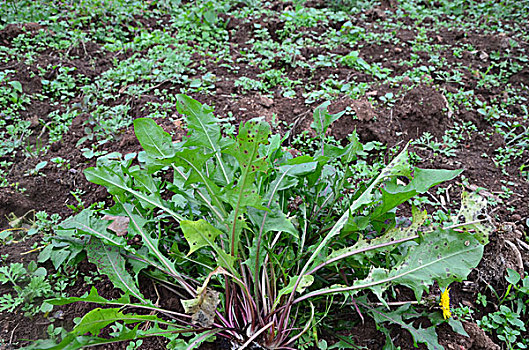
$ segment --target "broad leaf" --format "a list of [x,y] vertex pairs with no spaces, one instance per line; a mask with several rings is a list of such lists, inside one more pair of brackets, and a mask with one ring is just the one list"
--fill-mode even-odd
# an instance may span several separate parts
[[122,250],[118,247],[112,246],[106,246],[98,239],[92,238],[86,248],[88,260],[96,265],[100,273],[105,274],[116,287],[127,293],[129,293],[145,304],[151,304],[141,293],[129,273],[125,268],[125,260],[120,252]]
[[423,169],[418,168],[413,169],[414,176],[408,185],[405,186],[397,185],[395,181],[387,183],[385,187],[382,191],[381,203],[370,217],[374,219],[380,216],[399,205],[407,201],[418,194],[424,193],[434,186],[443,182],[448,181],[460,175],[462,170]]
[[62,222],[60,226],[65,229],[76,229],[81,232],[98,238],[109,244],[116,246],[127,246],[127,243],[125,239],[107,231],[107,228],[110,222],[94,217],[92,210],[85,209],[81,213]]
[[176,97],[178,102],[177,107],[178,111],[186,116],[188,129],[191,131],[190,137],[186,141],[185,146],[202,146],[212,150],[217,160],[218,167],[220,168],[225,184],[230,183],[231,179],[222,159],[220,150],[226,146],[221,144],[221,133],[218,119],[213,116],[211,109],[205,107],[197,101],[185,95],[177,95]]
[[240,126],[238,135],[236,141],[227,151],[227,153],[235,157],[239,164],[240,168],[243,173],[248,175],[258,172],[266,172],[268,169],[268,164],[264,157],[259,157],[259,146],[268,142],[270,131],[270,126],[266,123],[259,120],[250,120]]
[[214,227],[203,219],[197,221],[181,220],[180,226],[184,234],[184,236],[190,247],[189,255],[201,248],[206,247],[211,247],[216,254],[216,259],[218,264],[233,273],[236,274],[233,268],[233,265],[235,258],[229,255],[220,248],[215,242],[215,240],[222,232]]
[[409,247],[408,253],[401,262],[389,271],[379,268],[374,268],[366,279],[353,282],[356,288],[370,288],[382,300],[382,292],[388,287],[387,283],[401,284],[413,289],[417,300],[420,300],[423,293],[428,291],[429,287],[436,280],[442,290],[455,281],[461,281],[477,266],[483,255],[483,245],[470,234],[458,232],[451,230],[439,230],[424,236],[424,240],[418,245]]
[[120,176],[107,167],[92,167],[84,170],[84,173],[88,181],[97,184],[105,186],[111,194],[118,194],[128,192],[140,200],[145,202],[164,211],[173,217],[177,221],[183,220],[183,217],[172,210],[165,204],[157,192],[157,196],[147,195],[131,188],[126,182],[122,176]]
[[322,104],[315,109],[313,116],[314,121],[311,126],[320,136],[324,135],[328,128],[332,123],[340,118],[345,112],[345,110],[341,112],[335,114],[331,114],[326,110],[331,103],[328,101]]
[[108,325],[118,321],[128,324],[132,323],[149,321],[167,323],[154,315],[148,315],[126,314],[122,312],[120,308],[105,308],[107,309],[96,308],[87,313],[75,327],[71,333],[73,334],[82,335],[89,332],[93,335],[99,334],[102,329]]
[[253,224],[261,229],[263,234],[264,233],[272,231],[281,232],[286,232],[292,235],[297,238],[298,236],[298,232],[292,223],[283,212],[279,207],[278,203],[273,203],[270,208],[270,211],[259,210],[252,208],[248,208],[248,215]]
[[134,131],[137,138],[141,145],[150,157],[165,159],[163,158],[169,158],[173,156],[175,152],[172,142],[172,139],[170,135],[157,125],[155,121],[149,118],[139,118],[134,120]]
[[305,275],[300,278],[300,276],[290,277],[290,281],[288,285],[280,290],[276,299],[274,302],[273,307],[274,309],[278,305],[282,297],[295,292],[302,293],[307,287],[311,286],[314,281],[314,277],[311,275]]

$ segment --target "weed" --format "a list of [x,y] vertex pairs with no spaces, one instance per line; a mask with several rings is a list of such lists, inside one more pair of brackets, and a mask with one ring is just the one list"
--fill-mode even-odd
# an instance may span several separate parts
[[[184,95],[178,95],[178,111],[184,115],[191,135],[178,145],[151,119],[141,118],[134,121],[135,133],[144,149],[137,157],[141,166],[131,166],[136,154],[98,158],[97,167],[86,169],[85,174],[90,181],[105,186],[114,197],[115,204],[101,220],[98,210],[87,209],[60,224],[60,232],[41,253],[40,261],[52,260],[56,264],[77,259],[81,249],[115,285],[126,294],[120,301],[109,301],[99,296],[95,289],[81,298],[58,298],[47,301],[53,305],[80,301],[133,306],[168,313],[144,297],[135,281],[139,271],[171,285],[186,296],[182,301],[186,314],[169,323],[155,316],[125,313],[119,308],[95,309],[61,340],[61,346],[71,343],[80,328],[88,326],[95,335],[112,320],[123,320],[125,324],[116,324],[112,335],[122,340],[137,340],[152,333],[132,332],[126,325],[131,318],[168,326],[167,336],[173,344],[190,342],[177,337],[182,331],[200,333],[191,343],[196,344],[215,334],[222,334],[236,344],[260,343],[268,347],[291,346],[325,317],[326,313],[315,307],[325,302],[327,294],[342,295],[346,298],[361,298],[360,289],[372,289],[383,303],[388,282],[410,286],[418,299],[434,280],[445,286],[460,276],[465,276],[480,260],[488,229],[484,227],[480,235],[470,235],[448,229],[418,235],[418,230],[426,221],[426,212],[413,209],[413,225],[401,229],[396,227],[395,208],[438,183],[456,177],[461,171],[417,169],[409,165],[405,149],[363,185],[352,186],[347,179],[353,175],[353,165],[365,148],[354,136],[346,147],[327,143],[324,135],[331,123],[341,116],[327,113],[328,102],[315,109],[313,127],[319,139],[314,154],[296,158],[281,148],[280,135],[270,135],[269,125],[257,119],[240,125],[238,136],[223,137],[211,109]],[[175,180],[166,188],[158,176],[170,168]],[[339,260],[351,273],[344,278],[332,274]],[[125,267],[134,261],[141,262],[143,267],[131,274]],[[447,261],[451,256],[459,262],[449,265],[453,273],[446,275]],[[408,241],[416,242],[399,251],[395,246]],[[401,176],[408,178],[408,185],[399,185],[396,179]],[[88,337],[89,343],[114,341]],[[102,322],[89,325],[84,321],[95,317]],[[126,240],[137,236],[142,238],[130,246]],[[343,286],[343,278],[355,281],[353,285]],[[78,242],[68,247],[61,246],[61,241]],[[475,209],[484,205],[472,198]],[[172,197],[160,196],[166,190],[173,193]],[[140,303],[131,302],[128,295],[133,295]],[[372,267],[361,263],[370,258]],[[463,198],[464,208],[469,207],[468,199]],[[412,335],[422,337],[420,329]],[[394,257],[389,260],[382,257],[387,254]],[[378,193],[379,185],[387,190]],[[266,321],[271,317],[277,318],[275,322]],[[360,237],[372,238],[369,243]],[[316,338],[316,344],[326,346]],[[377,311],[377,315],[391,314]],[[240,315],[229,310],[240,310]],[[354,269],[359,264],[365,268]]]
[[0,297],[0,311],[7,311],[11,312],[20,307],[28,315],[32,315],[38,312],[40,308],[37,301],[44,297],[49,297],[53,295],[51,286],[49,282],[46,278],[47,272],[43,267],[37,267],[36,263],[32,260],[26,269],[21,263],[14,263],[0,267],[0,284],[10,284],[16,293],[15,294],[7,293]]

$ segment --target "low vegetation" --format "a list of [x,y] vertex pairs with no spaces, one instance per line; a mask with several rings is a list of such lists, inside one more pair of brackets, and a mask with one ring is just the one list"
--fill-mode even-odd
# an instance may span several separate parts
[[526,348],[529,283],[524,263],[529,255],[526,233],[529,225],[528,188],[529,130],[527,54],[527,8],[520,2],[312,1],[215,1],[183,3],[176,1],[55,2],[18,0],[0,5],[0,215],[0,314],[7,324],[0,336],[0,346],[34,349],[77,349],[107,344],[113,348],[246,349],[452,348]]

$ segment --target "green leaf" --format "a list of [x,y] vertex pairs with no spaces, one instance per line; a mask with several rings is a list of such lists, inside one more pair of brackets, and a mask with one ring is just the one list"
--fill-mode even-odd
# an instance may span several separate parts
[[107,309],[96,308],[87,313],[81,320],[80,323],[76,325],[71,333],[78,335],[82,335],[89,332],[93,335],[97,335],[104,327],[117,321],[122,322],[126,324],[150,321],[167,323],[154,315],[148,315],[126,314],[122,312],[120,308],[105,308]]
[[215,251],[217,263],[231,272],[236,275],[238,275],[233,268],[233,265],[235,258],[229,255],[220,248],[215,242],[215,240],[222,232],[214,227],[206,221],[202,219],[195,221],[184,220],[180,222],[180,226],[184,234],[184,236],[190,247],[189,255],[201,248],[206,247],[210,247]]
[[418,245],[409,247],[408,253],[399,264],[395,265],[390,271],[378,268],[373,269],[366,279],[353,282],[356,288],[370,288],[383,301],[382,292],[388,287],[387,283],[399,284],[407,286],[414,291],[417,300],[421,299],[422,293],[428,291],[429,287],[434,281],[438,281],[439,287],[443,290],[451,283],[455,281],[462,281],[480,261],[483,255],[483,245],[474,238],[471,234],[458,232],[451,230],[439,230],[426,235]]
[[69,304],[76,302],[87,302],[96,303],[102,305],[131,305],[128,295],[123,295],[120,299],[114,300],[108,300],[103,297],[99,296],[96,288],[92,287],[89,293],[84,295],[81,297],[61,297],[45,300],[50,304],[59,306]]
[[260,145],[267,143],[269,138],[270,127],[267,123],[254,119],[240,125],[239,132],[236,142],[226,152],[236,158],[242,173],[239,180],[236,185],[226,191],[224,200],[230,203],[234,209],[231,215],[234,219],[230,228],[230,234],[229,238],[230,248],[230,252],[232,256],[238,256],[238,245],[240,232],[237,230],[240,213],[244,212],[250,206],[259,209],[268,210],[262,205],[258,190],[254,184],[257,172],[267,172],[269,164],[264,157],[259,157],[259,152]]
[[452,317],[448,319],[448,323],[454,332],[466,337],[469,337],[468,333],[466,331],[463,326],[461,321],[457,320],[456,320]]
[[147,222],[142,216],[134,213],[134,207],[128,203],[123,204],[123,208],[127,215],[130,219],[129,224],[129,232],[132,234],[141,236],[143,242],[151,255],[155,257],[163,265],[160,267],[156,264],[146,259],[150,264],[159,268],[160,269],[165,271],[172,276],[179,279],[181,275],[175,268],[174,263],[161,252],[159,248],[159,241],[157,238],[153,238],[150,233],[146,231],[145,226]]
[[95,239],[91,239],[86,248],[88,260],[96,265],[99,272],[106,275],[114,285],[116,287],[127,293],[129,293],[134,296],[145,304],[151,304],[141,293],[129,273],[125,268],[125,260],[120,252],[120,248],[113,246],[107,246],[102,244],[101,240]]
[[[201,148],[194,149],[186,149],[176,153],[173,158],[173,164],[177,166],[181,166],[187,170],[191,170],[185,182],[185,186],[196,183],[200,183],[204,185],[208,192],[210,197],[214,203],[215,206],[221,210],[222,214],[225,214],[225,210],[223,205],[220,200],[220,190],[216,184],[209,177],[204,170],[205,163],[211,158],[211,154],[205,154]],[[206,205],[210,206],[211,205],[208,201]]]
[[18,81],[9,81],[8,84],[12,86],[17,92],[22,93],[23,91],[23,89],[21,83]]
[[507,276],[505,276],[505,278],[510,284],[515,285],[520,281],[521,277],[519,273],[513,269],[507,268]]
[[115,195],[127,192],[131,194],[140,200],[145,202],[164,211],[173,217],[177,221],[183,220],[183,217],[176,213],[163,203],[159,193],[157,193],[157,196],[147,195],[131,188],[124,179],[124,175],[120,176],[107,167],[92,167],[84,170],[84,173],[88,181],[97,184],[105,186],[110,193]]
[[149,156],[163,159],[172,157],[175,153],[175,149],[172,143],[172,139],[170,135],[157,125],[155,121],[149,118],[139,118],[134,120],[134,131],[137,138],[143,148]]
[[273,203],[270,208],[270,211],[259,210],[254,208],[248,208],[248,215],[253,224],[257,227],[261,228],[263,234],[267,232],[273,231],[280,232],[285,232],[289,233],[298,239],[298,232],[292,223],[281,209],[277,203]]
[[315,109],[313,115],[314,122],[310,126],[319,134],[317,135],[323,136],[327,130],[330,125],[335,121],[339,119],[345,112],[345,110],[341,112],[335,114],[331,114],[326,110],[330,104],[329,100],[322,104]]
[[451,180],[460,175],[463,171],[463,169],[457,170],[433,169],[427,169],[413,168],[414,176],[412,180],[408,186],[414,189],[419,193],[425,193],[429,189],[434,186],[443,182]]
[[420,326],[416,329],[413,325],[412,322],[403,320],[403,317],[409,317],[411,304],[407,304],[400,307],[396,310],[392,312],[378,309],[371,309],[369,310],[374,319],[377,324],[387,322],[397,325],[406,330],[412,335],[415,347],[418,347],[417,343],[425,343],[429,350],[440,350],[444,348],[438,343],[438,338],[434,326],[425,329]]
[[[359,240],[353,246],[344,248],[334,251],[325,258],[326,264],[330,261],[336,261],[352,255],[361,250],[366,250],[371,247],[374,247],[394,242],[412,237],[418,237],[420,227],[423,225],[427,218],[427,211],[420,211],[414,207],[412,208],[413,222],[409,227],[403,228],[393,228],[381,236],[370,240],[369,241],[360,236]],[[390,250],[394,249],[394,245],[377,248],[373,251],[365,252],[362,254],[367,255],[373,254],[370,252],[379,252],[385,250]]]
[[446,181],[448,181],[460,175],[463,170],[424,169],[416,168],[413,169],[414,177],[407,186],[396,185],[396,181],[389,182],[382,190],[381,204],[377,207],[371,217],[372,219],[376,219],[397,206],[407,201],[418,194],[424,193],[434,186]]
[[368,204],[373,202],[373,194],[376,187],[384,180],[388,177],[406,174],[409,170],[409,164],[406,145],[406,148],[389,163],[371,183],[343,214],[336,222],[327,235],[324,237],[313,251],[312,255],[306,261],[302,271],[303,275],[320,254],[323,249],[328,246],[331,239],[339,234],[353,213],[364,205]]
[[[255,277],[260,270],[260,268],[263,264],[265,258],[268,253],[266,247],[261,246],[259,252],[257,251],[258,241],[258,237],[254,237],[251,245],[248,249],[248,259],[244,263],[250,271],[251,275]],[[257,272],[256,269],[256,264],[257,266]],[[256,255],[259,254],[259,256]]]
[[176,96],[178,102],[177,107],[178,111],[186,116],[187,126],[191,132],[190,136],[185,143],[185,147],[194,146],[202,146],[211,149],[217,160],[217,164],[221,171],[226,184],[230,183],[231,179],[223,161],[221,155],[221,150],[228,145],[221,145],[221,134],[219,120],[213,116],[212,109],[205,107],[197,101],[187,96],[181,94]]
[[300,278],[299,276],[293,276],[295,277],[290,276],[290,281],[288,285],[280,290],[276,299],[274,302],[273,307],[274,309],[280,302],[282,297],[289,294],[293,293],[296,285],[297,284],[296,292],[301,293],[308,287],[312,285],[314,281],[314,276],[310,275],[305,275]]
[[243,173],[247,173],[247,176],[259,172],[266,172],[268,169],[268,164],[264,157],[259,157],[259,153],[258,151],[261,144],[267,144],[270,132],[270,126],[266,123],[256,119],[254,119],[240,125],[239,132],[236,141],[226,152],[236,158]]
[[127,242],[123,237],[119,237],[106,230],[110,222],[94,217],[93,211],[86,209],[81,212],[81,213],[62,222],[60,225],[63,229],[76,229],[81,232],[98,238],[109,244],[116,246],[127,246]]
[[[115,321],[121,321],[126,324],[139,322],[133,328],[129,328],[119,323],[118,334],[114,331],[114,336],[108,339],[90,335],[81,335],[75,330],[66,335],[58,345],[49,340],[40,340],[24,348],[27,350],[73,350],[89,348],[95,346],[139,339],[154,336],[163,336],[173,340],[184,331],[160,319],[155,319],[151,320],[141,316],[154,317],[147,315],[135,315],[125,314],[121,317],[118,313],[115,318],[119,318]],[[142,330],[138,328],[145,322],[155,322],[146,330]],[[97,315],[92,315],[93,326],[97,328],[99,326],[94,318]],[[158,322],[169,326],[167,329],[163,329],[158,326]],[[114,317],[110,312],[102,316],[110,318]]]
[[217,237],[223,233],[214,227],[203,219],[202,219],[198,221],[191,221],[185,220],[180,223],[184,236],[187,241],[189,245],[190,249],[187,255],[190,255],[197,250],[206,246],[212,247],[217,244],[214,242]]

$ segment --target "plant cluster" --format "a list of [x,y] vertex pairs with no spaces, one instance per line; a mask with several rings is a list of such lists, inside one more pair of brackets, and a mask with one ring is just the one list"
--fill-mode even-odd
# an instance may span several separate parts
[[[120,299],[108,300],[100,296],[95,288],[84,297],[63,297],[47,300],[52,306],[81,301],[108,306],[92,310],[57,344],[49,340],[35,343],[30,348],[78,348],[157,335],[169,338],[169,348],[193,348],[213,336],[225,338],[242,348],[254,343],[270,349],[290,349],[318,338],[318,325],[333,304],[334,296],[340,296],[366,310],[381,324],[395,318],[392,311],[372,307],[368,291],[388,307],[388,292],[398,284],[412,289],[418,301],[436,281],[443,290],[452,282],[462,280],[480,261],[490,228],[483,213],[485,203],[478,197],[465,194],[461,210],[448,227],[427,226],[427,213],[413,206],[409,225],[401,225],[397,219],[397,208],[433,186],[458,176],[461,171],[420,169],[410,166],[406,148],[375,176],[362,184],[351,184],[353,165],[365,150],[354,134],[346,147],[326,143],[324,135],[328,127],[342,114],[328,114],[326,103],[315,109],[313,128],[318,136],[319,146],[312,156],[306,155],[295,158],[281,147],[280,135],[271,135],[269,125],[261,120],[251,120],[241,125],[237,136],[222,137],[217,119],[210,108],[184,95],[178,95],[178,110],[185,116],[190,133],[184,141],[175,143],[152,119],[141,118],[134,120],[134,131],[144,151],[115,158],[99,157],[96,167],[85,169],[85,175],[89,181],[106,187],[115,204],[107,209],[87,209],[61,223],[57,234],[85,251],[88,259],[124,293]],[[144,296],[137,281],[141,273],[174,293],[181,301],[184,312],[162,308]],[[415,341],[434,349],[437,342],[434,328],[416,329],[402,322],[396,322],[412,332]],[[114,325],[111,339],[100,337],[99,333],[108,325]],[[41,254],[50,256],[57,249],[69,250],[54,243]],[[181,335],[197,333],[191,340]],[[157,313],[143,314],[137,310],[149,310]]]

